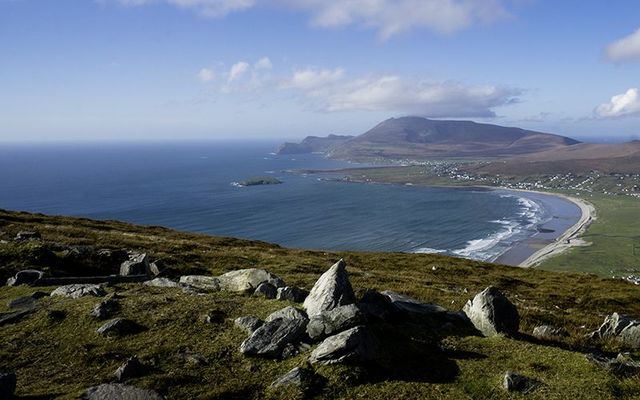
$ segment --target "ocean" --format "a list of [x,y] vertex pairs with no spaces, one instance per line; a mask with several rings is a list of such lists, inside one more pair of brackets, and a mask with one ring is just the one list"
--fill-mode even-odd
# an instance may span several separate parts
[[[551,225],[557,230],[569,228],[579,215],[578,208],[572,203],[549,196],[531,196],[512,191],[349,183],[326,180],[317,175],[307,175],[288,171],[306,169],[333,169],[355,166],[347,162],[327,159],[319,154],[281,156],[273,154],[278,142],[231,142],[172,143],[64,144],[0,144],[0,208],[99,219],[115,219],[139,224],[164,226],[180,230],[266,241],[289,247],[310,249],[414,252],[434,252],[482,260],[494,260],[518,243],[540,233],[537,227]],[[271,176],[283,181],[278,185],[238,187],[232,183],[256,176]]]

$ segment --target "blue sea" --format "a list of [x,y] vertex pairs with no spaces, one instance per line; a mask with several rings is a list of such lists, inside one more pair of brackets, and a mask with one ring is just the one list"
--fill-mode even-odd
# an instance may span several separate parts
[[[525,197],[517,192],[391,185],[347,183],[320,179],[318,175],[308,175],[289,171],[305,169],[332,169],[358,166],[344,161],[330,160],[319,154],[278,156],[273,153],[278,142],[194,142],[188,143],[157,143],[0,145],[0,208],[102,219],[114,219],[149,225],[159,225],[187,231],[268,241],[289,247],[331,250],[358,250],[443,253],[482,260],[493,260],[517,243],[537,233],[536,226],[564,217],[568,228],[572,220],[564,215],[578,210],[571,203],[563,202],[566,210],[553,210],[538,198]],[[236,187],[232,183],[256,176],[272,176],[282,181],[280,185]]]

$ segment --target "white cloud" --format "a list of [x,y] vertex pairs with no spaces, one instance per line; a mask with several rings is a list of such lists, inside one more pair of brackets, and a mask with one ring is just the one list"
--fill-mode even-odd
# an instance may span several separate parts
[[231,68],[228,75],[228,81],[229,83],[240,78],[241,77],[247,72],[250,66],[247,62],[241,61],[236,63],[231,67]]
[[254,69],[259,70],[269,70],[273,67],[272,63],[268,57],[263,57],[254,64]]
[[426,29],[447,34],[462,30],[476,24],[488,23],[511,17],[505,5],[508,0],[115,0],[127,6],[138,6],[155,3],[164,3],[187,9],[192,9],[202,15],[212,17],[221,17],[232,12],[247,10],[258,4],[277,7],[283,6],[310,14],[312,24],[321,27],[336,27],[353,25],[365,27],[377,30],[380,36],[386,39],[396,34],[415,29]]
[[489,85],[480,86],[466,85],[454,82],[432,82],[411,80],[392,75],[352,79],[344,79],[344,70],[339,68],[332,70],[320,70],[312,68],[295,72],[281,87],[298,90],[309,99],[317,107],[328,112],[358,110],[388,111],[434,117],[495,117],[493,108],[513,103],[521,93],[519,89],[505,88]]
[[640,97],[638,88],[630,88],[625,93],[613,96],[609,102],[599,105],[595,110],[596,117],[601,118],[616,118],[630,116],[640,116]]
[[609,61],[616,62],[635,61],[640,60],[640,28],[633,33],[608,45],[606,49],[606,55]]
[[211,81],[214,79],[215,75],[213,70],[208,68],[203,68],[198,72],[197,76],[199,80],[206,83]]

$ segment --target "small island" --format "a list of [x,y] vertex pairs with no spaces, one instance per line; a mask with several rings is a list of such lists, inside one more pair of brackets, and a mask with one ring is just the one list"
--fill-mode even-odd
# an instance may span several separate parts
[[254,177],[238,182],[233,182],[232,185],[240,187],[254,186],[261,185],[267,185],[282,184],[283,182],[276,178],[272,177]]

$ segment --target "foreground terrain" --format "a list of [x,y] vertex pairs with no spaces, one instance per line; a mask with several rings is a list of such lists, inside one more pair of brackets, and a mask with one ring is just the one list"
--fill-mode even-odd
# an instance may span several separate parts
[[[242,268],[263,268],[279,276],[289,284],[310,289],[320,275],[342,257],[357,297],[367,289],[391,290],[456,311],[477,293],[491,285],[498,288],[515,304],[521,316],[520,335],[486,337],[474,336],[447,336],[441,342],[437,357],[423,358],[399,357],[380,375],[359,367],[321,366],[315,369],[326,380],[322,387],[306,396],[322,398],[477,398],[508,398],[512,396],[501,388],[504,371],[514,370],[543,382],[528,398],[631,398],[640,396],[639,375],[619,376],[592,364],[584,355],[595,351],[611,356],[628,349],[635,358],[637,351],[625,348],[617,341],[590,341],[584,336],[599,327],[605,317],[616,311],[640,318],[640,296],[635,285],[619,280],[605,279],[592,275],[515,268],[435,255],[306,251],[286,249],[265,243],[184,233],[157,227],[142,227],[123,223],[0,211],[0,278],[5,279],[25,268],[37,268],[52,276],[70,276],[118,274],[118,269],[83,259],[82,254],[92,254],[97,249],[124,249],[146,253],[165,268],[163,275],[174,278],[187,274],[216,275]],[[135,335],[116,338],[101,337],[95,330],[104,323],[89,314],[99,299],[90,296],[81,298],[43,297],[34,312],[19,321],[1,325],[0,367],[4,370],[16,370],[18,380],[17,395],[29,398],[77,398],[86,388],[115,380],[113,373],[128,357],[137,356],[149,369],[144,375],[128,380],[128,384],[156,390],[168,398],[296,398],[302,396],[294,388],[270,389],[269,384],[295,366],[306,366],[308,351],[282,361],[246,357],[238,350],[246,334],[234,326],[233,319],[250,314],[261,318],[292,303],[221,291],[195,294],[176,288],[149,287],[136,282],[105,285],[106,292],[120,295],[118,317],[133,319],[145,328]],[[0,288],[0,312],[8,312],[8,301],[37,291],[50,292],[57,287],[20,286]],[[530,335],[534,327],[545,324],[566,328],[570,336],[543,343]],[[39,231],[42,240],[14,241],[20,231]]]

